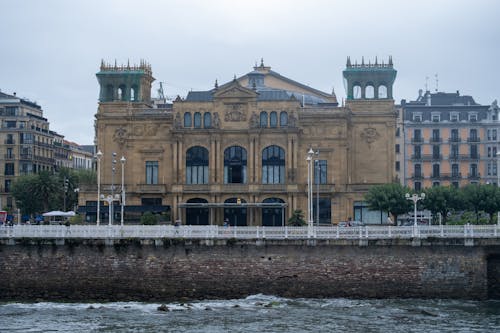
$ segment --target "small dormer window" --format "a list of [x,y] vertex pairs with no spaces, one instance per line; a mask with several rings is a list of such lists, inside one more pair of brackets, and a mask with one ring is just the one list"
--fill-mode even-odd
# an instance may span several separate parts
[[413,113],[413,121],[416,122],[422,122],[422,114],[420,113]]
[[457,112],[454,112],[450,113],[450,121],[454,122],[458,122],[459,120],[459,113]]
[[469,121],[474,122],[476,122],[478,120],[478,116],[477,113],[470,113],[469,116]]
[[431,118],[432,122],[440,122],[440,114],[438,113],[433,113],[432,115],[431,113]]

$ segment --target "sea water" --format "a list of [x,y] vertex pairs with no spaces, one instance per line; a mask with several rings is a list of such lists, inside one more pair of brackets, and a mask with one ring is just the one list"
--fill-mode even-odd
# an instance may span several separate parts
[[291,299],[262,295],[255,295],[242,299],[193,301],[185,303],[176,302],[163,304],[164,311],[157,310],[163,303],[122,302],[104,303],[57,303],[49,302],[27,303],[0,303],[0,332],[201,332],[354,332],[500,332],[500,301],[429,300],[411,299],[386,299],[382,300],[362,299]]

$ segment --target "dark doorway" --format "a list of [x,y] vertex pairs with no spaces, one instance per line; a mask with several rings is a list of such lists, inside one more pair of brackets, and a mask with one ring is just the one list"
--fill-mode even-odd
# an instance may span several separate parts
[[[262,207],[262,226],[283,226],[284,221],[283,218],[283,209],[275,207]],[[264,200],[263,199],[263,203],[284,203],[283,199],[275,198],[268,198]]]
[[[247,208],[235,206],[233,207],[228,207],[224,208],[224,221],[227,221],[229,225],[234,226],[247,226]],[[224,203],[238,204],[238,198],[228,198]],[[245,199],[240,199],[240,203],[246,203]]]
[[[186,208],[186,225],[209,225],[209,209],[201,207],[193,207],[191,208]],[[199,198],[188,199],[187,203],[208,203],[206,199]]]

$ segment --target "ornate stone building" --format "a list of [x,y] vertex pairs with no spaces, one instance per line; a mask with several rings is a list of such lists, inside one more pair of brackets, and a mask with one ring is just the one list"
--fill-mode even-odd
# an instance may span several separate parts
[[[150,66],[143,62],[137,67],[102,64],[97,76],[100,86],[99,106],[96,116],[96,146],[103,154],[100,160],[100,194],[119,194],[121,183],[120,157],[124,156],[125,222],[133,213],[170,211],[172,220],[181,220],[183,224],[221,224],[226,220],[232,225],[282,225],[297,208],[306,214],[308,206],[308,162],[312,170],[314,223],[333,224],[351,217],[370,223],[381,223],[380,213],[371,214],[363,204],[363,196],[371,185],[392,182],[394,178],[394,154],[396,119],[392,88],[396,75],[391,58],[387,64],[351,64],[350,58],[343,73],[347,90],[345,105],[339,106],[335,94],[325,93],[280,75],[262,62],[249,73],[206,91],[190,91],[184,99],[179,97],[171,104],[163,105],[151,102],[151,85],[154,80]],[[80,191],[80,210],[89,222],[96,221],[96,187]],[[100,220],[107,222],[108,207],[101,201]],[[120,202],[115,201],[114,220],[119,221]],[[310,163],[306,159],[311,147],[315,153]]]

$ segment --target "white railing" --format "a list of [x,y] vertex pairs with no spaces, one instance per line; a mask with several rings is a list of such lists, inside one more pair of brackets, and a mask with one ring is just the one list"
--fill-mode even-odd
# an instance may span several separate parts
[[152,226],[136,225],[113,226],[77,225],[70,226],[58,225],[16,225],[12,226],[0,226],[0,238],[35,238],[62,239],[66,238],[93,239],[111,239],[134,238],[144,239],[173,238],[224,239],[232,238],[241,239],[381,239],[438,238],[500,238],[500,230],[499,225],[470,225],[422,226],[415,227],[411,226],[365,226],[359,227],[315,226],[310,229],[306,227],[233,227],[211,226],[183,226],[161,225]]

